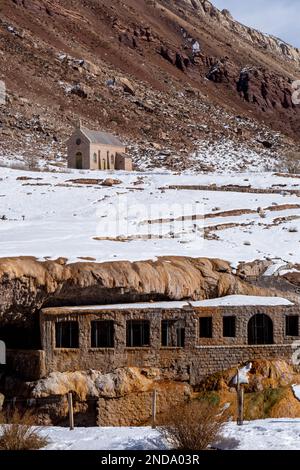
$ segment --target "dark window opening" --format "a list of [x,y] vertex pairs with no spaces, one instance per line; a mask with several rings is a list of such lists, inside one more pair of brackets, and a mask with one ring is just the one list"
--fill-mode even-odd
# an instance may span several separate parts
[[223,318],[223,337],[235,337],[236,335],[236,317],[232,316],[224,317]]
[[102,320],[104,321],[91,321],[91,348],[114,348],[114,321],[108,321]]
[[56,328],[56,348],[79,348],[79,326],[77,321],[65,321],[63,322],[57,322],[55,326]]
[[145,347],[150,345],[150,322],[147,320],[129,320],[126,324],[126,347]]
[[290,316],[286,316],[286,336],[299,336],[299,317],[296,315],[288,315]]
[[203,338],[212,338],[212,317],[204,317],[200,318],[200,337]]
[[79,137],[76,141],[76,143],[77,145],[81,145],[81,140]]
[[21,349],[28,350],[37,349],[41,349],[40,329],[38,321],[33,324],[29,324],[23,327],[19,326],[11,325],[0,326],[0,340],[4,341],[7,349]]
[[248,326],[248,344],[252,345],[256,345],[273,344],[273,323],[270,317],[264,314],[257,314],[252,317],[249,321]]
[[182,322],[175,320],[162,320],[161,325],[161,343],[163,347],[184,347],[185,343],[185,329],[183,325],[182,327]]

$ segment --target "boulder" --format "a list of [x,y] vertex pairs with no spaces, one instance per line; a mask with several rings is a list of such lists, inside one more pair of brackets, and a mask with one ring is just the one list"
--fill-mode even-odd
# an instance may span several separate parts
[[117,83],[121,85],[124,91],[124,92],[128,93],[132,95],[135,95],[135,88],[132,84],[127,78],[123,77],[119,78],[118,77]]
[[77,95],[78,96],[82,98],[87,98],[89,94],[89,90],[88,89],[85,85],[78,83],[72,87],[71,90],[71,94]]
[[118,179],[108,178],[107,178],[101,183],[103,187],[104,186],[112,186],[117,185],[122,183],[122,181]]

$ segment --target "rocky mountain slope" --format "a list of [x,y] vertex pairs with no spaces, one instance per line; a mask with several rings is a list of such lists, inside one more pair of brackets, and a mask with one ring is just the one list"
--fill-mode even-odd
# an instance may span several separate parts
[[[287,166],[286,157],[293,164],[299,150],[299,107],[291,103],[292,83],[300,74],[300,51],[276,38],[264,35],[235,21],[227,10],[220,12],[207,0],[113,0],[3,0],[1,4],[0,31],[0,80],[5,81],[8,93],[6,106],[0,106],[0,157],[24,160],[32,169],[40,157],[63,164],[65,155],[65,140],[80,117],[91,128],[102,128],[116,133],[128,143],[138,168],[156,166],[166,162],[166,166],[172,168],[206,170],[208,166],[190,157],[194,150],[201,154],[217,152],[221,142],[224,152],[232,156],[239,152],[266,153]],[[209,169],[215,169],[212,161]]]

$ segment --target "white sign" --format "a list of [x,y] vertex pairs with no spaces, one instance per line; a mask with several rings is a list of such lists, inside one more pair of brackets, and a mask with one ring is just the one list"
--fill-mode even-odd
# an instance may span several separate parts
[[0,365],[5,365],[6,363],[6,347],[4,342],[2,341],[0,341]]

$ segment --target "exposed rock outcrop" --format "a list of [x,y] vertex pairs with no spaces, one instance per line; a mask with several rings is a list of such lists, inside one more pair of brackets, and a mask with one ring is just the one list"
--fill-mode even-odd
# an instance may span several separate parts
[[208,17],[213,21],[218,23],[228,30],[239,34],[249,42],[275,54],[282,56],[285,60],[294,61],[300,64],[300,52],[298,48],[296,48],[277,37],[265,34],[255,29],[242,24],[235,20],[231,14],[227,9],[219,10],[210,2],[207,0],[181,0],[182,3],[193,7],[200,15]]
[[[292,384],[300,384],[300,374],[293,366],[281,360],[268,361],[266,360],[252,362],[252,368],[248,376],[249,380],[249,384],[245,385],[244,410],[244,415],[246,420],[269,418],[284,418],[300,418],[300,401],[296,399],[292,390]],[[212,400],[228,407],[232,416],[236,416],[236,390],[231,384],[231,379],[236,375],[236,369],[231,369],[226,371],[210,376],[201,384],[199,397]]]
[[33,319],[33,314],[43,307],[61,305],[80,305],[159,300],[177,300],[188,299],[197,300],[234,294],[257,295],[266,295],[267,291],[249,284],[233,274],[229,263],[218,259],[175,257],[161,257],[156,260],[152,260],[133,262],[123,261],[99,263],[87,262],[71,264],[66,264],[66,260],[61,258],[55,261],[48,261],[42,262],[30,257],[0,259],[0,324],[11,323],[26,323]]
[[58,372],[52,373],[47,377],[33,384],[29,384],[32,388],[30,395],[34,398],[42,398],[52,396],[63,396],[71,392],[82,401],[89,397],[120,398],[131,393],[148,391],[154,388],[155,381],[160,380],[160,370],[154,369],[122,368],[124,369],[118,369],[108,374],[103,374],[99,371],[94,370],[62,373]]
[[189,400],[192,394],[192,387],[186,383],[165,381],[158,369],[147,369],[125,368],[116,370],[108,374],[103,374],[99,371],[94,370],[69,373],[52,373],[46,378],[33,383],[27,383],[24,389],[25,395],[39,405],[34,413],[41,424],[62,424],[68,415],[68,410],[66,397],[69,392],[73,394],[74,410],[76,424],[111,426],[128,426],[145,424],[150,419],[152,411],[152,395],[155,388],[157,399],[157,414],[167,413],[172,406],[180,405]]

